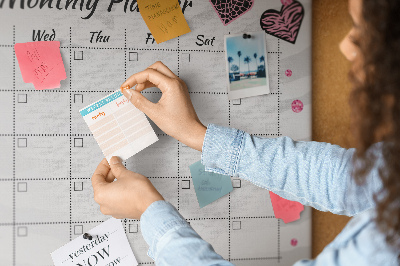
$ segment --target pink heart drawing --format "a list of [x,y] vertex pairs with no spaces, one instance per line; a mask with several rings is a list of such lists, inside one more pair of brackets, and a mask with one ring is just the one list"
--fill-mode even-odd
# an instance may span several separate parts
[[242,15],[249,11],[252,7],[254,3],[254,0],[209,0],[220,19],[224,25],[225,26],[229,24],[235,20]]
[[281,39],[289,42],[295,44],[302,21],[304,17],[304,9],[301,3],[297,1],[293,1],[290,5],[283,5],[280,12],[276,10],[271,9],[264,12],[261,17],[260,22],[261,27],[266,33],[274,36]]

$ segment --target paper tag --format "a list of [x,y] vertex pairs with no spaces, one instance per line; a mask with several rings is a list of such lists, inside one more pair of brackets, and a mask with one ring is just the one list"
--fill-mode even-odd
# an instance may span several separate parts
[[33,83],[36,90],[60,88],[60,81],[66,79],[66,74],[60,51],[60,42],[56,41],[40,41],[38,42],[16,43],[14,47],[23,79],[25,83]]
[[104,266],[121,265],[134,266],[138,264],[130,246],[120,220],[113,218],[111,218],[87,232],[89,234],[93,237],[92,240],[84,239],[82,235],[57,250],[51,253],[52,258],[55,266]]
[[125,160],[158,140],[158,138],[143,112],[138,109],[118,90],[93,103],[79,111],[87,124],[108,162],[112,156],[117,156]]
[[191,31],[188,25],[180,7],[178,0],[138,0],[137,2],[141,15],[156,41],[158,43],[160,43],[185,34]]

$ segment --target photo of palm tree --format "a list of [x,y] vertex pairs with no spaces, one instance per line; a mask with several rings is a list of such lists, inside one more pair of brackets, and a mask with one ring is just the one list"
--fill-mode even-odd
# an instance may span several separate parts
[[230,91],[235,91],[252,88],[266,86],[269,92],[266,67],[265,60],[266,62],[266,56],[265,33],[263,32],[250,33],[251,38],[244,38],[242,34],[232,35],[225,36],[226,55],[229,80],[229,87]]
[[257,53],[253,53],[255,54],[253,55],[255,60],[256,68],[257,70],[257,55],[258,57]]
[[264,62],[264,65],[261,65],[261,68],[262,66],[265,71],[265,61],[264,56],[262,56],[259,58],[260,62],[260,63]]

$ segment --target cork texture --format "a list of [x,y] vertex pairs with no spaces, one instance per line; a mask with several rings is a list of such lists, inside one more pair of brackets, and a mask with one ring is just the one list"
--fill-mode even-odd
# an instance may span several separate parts
[[[350,112],[349,99],[349,95],[351,91],[351,85],[348,79],[348,72],[350,68],[350,64],[342,54],[339,49],[339,44],[350,29],[352,24],[350,16],[348,12],[348,1],[344,0],[329,1],[327,0],[313,0],[313,19],[312,23],[313,31],[313,53],[312,57],[313,63],[313,116],[312,118],[313,126],[312,132],[314,141],[326,142],[339,145],[346,148],[352,147],[354,143],[349,138]],[[349,220],[349,217],[332,214],[313,210],[312,219],[313,225],[312,234],[312,256],[316,257],[340,232]]]

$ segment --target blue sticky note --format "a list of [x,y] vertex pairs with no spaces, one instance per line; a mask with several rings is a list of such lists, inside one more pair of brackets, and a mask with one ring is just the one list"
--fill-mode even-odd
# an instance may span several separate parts
[[193,183],[198,201],[200,208],[201,208],[207,205],[221,197],[227,194],[233,190],[232,183],[230,177],[231,176],[227,176],[215,173],[205,171],[205,167],[201,163],[201,160],[189,166],[191,172],[192,178]]

